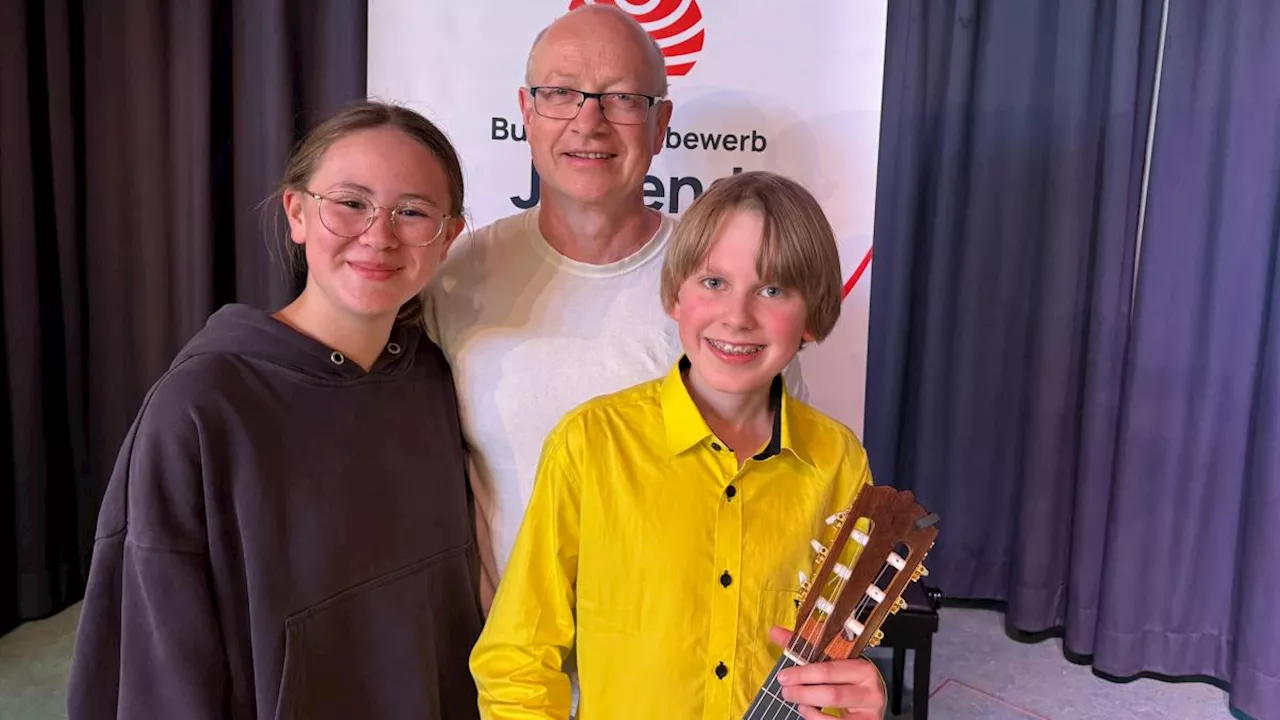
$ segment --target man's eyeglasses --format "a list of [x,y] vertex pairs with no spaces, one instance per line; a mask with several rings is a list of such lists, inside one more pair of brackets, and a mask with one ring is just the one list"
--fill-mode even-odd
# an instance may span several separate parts
[[394,208],[377,207],[367,196],[351,191],[337,191],[322,195],[304,188],[304,192],[318,202],[320,220],[329,231],[340,236],[350,238],[358,237],[368,231],[375,221],[379,210],[390,210],[390,221],[393,233],[401,244],[414,247],[428,247],[440,238],[449,215],[426,203],[410,201],[402,203]]
[[651,107],[663,99],[659,96],[620,92],[592,93],[569,88],[550,86],[530,86],[529,91],[532,96],[534,108],[538,114],[551,119],[570,120],[576,118],[587,99],[596,99],[606,120],[618,125],[637,125],[646,122]]

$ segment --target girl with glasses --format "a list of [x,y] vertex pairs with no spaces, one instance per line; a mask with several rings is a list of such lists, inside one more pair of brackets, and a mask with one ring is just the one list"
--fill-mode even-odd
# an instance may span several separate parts
[[420,326],[419,296],[463,227],[463,180],[456,152],[442,132],[412,110],[362,102],[336,115],[308,135],[291,158],[278,194],[288,220],[291,257],[306,272],[305,288],[293,302],[273,313],[235,304],[216,312],[149,392],[121,450],[101,510],[69,687],[70,718],[468,718],[476,715],[476,694],[466,662],[481,625],[472,518],[452,379],[445,359]]

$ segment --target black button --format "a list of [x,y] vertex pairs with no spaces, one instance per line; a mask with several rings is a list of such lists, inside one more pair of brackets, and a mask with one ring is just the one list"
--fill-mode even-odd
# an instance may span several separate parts
[[726,588],[730,586],[732,582],[732,578],[729,572],[726,569],[720,577],[720,582],[722,586]]
[[725,492],[726,497],[732,499],[737,493],[736,488],[733,484],[726,487]]
[[712,443],[711,444],[711,448],[715,451],[719,452],[722,448],[720,444],[714,442]]
[[715,669],[715,673],[718,678],[722,679],[726,677],[728,673],[728,669],[724,663],[720,662]]

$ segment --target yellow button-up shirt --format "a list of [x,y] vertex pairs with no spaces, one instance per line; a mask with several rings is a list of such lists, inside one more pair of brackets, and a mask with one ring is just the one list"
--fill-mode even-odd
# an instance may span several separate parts
[[771,443],[739,468],[734,455],[711,431],[688,394],[678,365],[667,377],[588,402],[567,415],[547,439],[530,503],[484,630],[470,658],[485,719],[569,718],[572,699],[567,659],[575,651],[580,685],[578,720],[605,718],[699,718],[720,720],[741,718],[781,653],[766,637],[771,626],[794,627],[800,570],[813,575],[811,539],[829,540],[825,518],[846,508],[871,477],[864,450],[852,432],[838,422],[787,396],[780,381],[774,384],[775,420]]

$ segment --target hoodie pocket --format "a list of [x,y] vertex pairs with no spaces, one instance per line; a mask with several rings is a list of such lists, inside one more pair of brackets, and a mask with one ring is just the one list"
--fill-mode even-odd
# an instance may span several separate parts
[[476,694],[466,661],[482,624],[474,589],[470,543],[427,558],[354,587],[290,617],[285,624],[285,657],[276,720],[347,718],[467,718],[477,716]]

